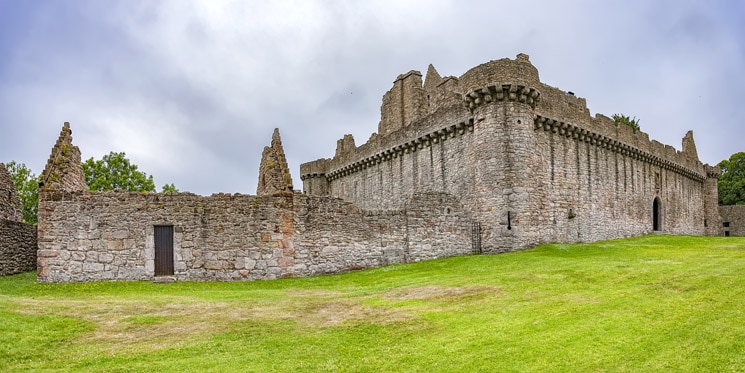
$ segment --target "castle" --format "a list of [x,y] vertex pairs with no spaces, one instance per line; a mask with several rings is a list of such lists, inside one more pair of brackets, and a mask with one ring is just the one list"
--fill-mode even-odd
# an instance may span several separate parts
[[528,56],[520,53],[516,59],[499,59],[472,68],[459,77],[441,77],[431,65],[424,78],[417,70],[400,75],[383,98],[378,132],[358,147],[350,134],[338,141],[334,157],[301,164],[302,193],[293,189],[278,130],[262,154],[257,195],[219,194],[204,197],[186,193],[164,194],[86,191],[77,147],[73,146],[70,127],[65,124],[45,169],[39,194],[38,281],[45,282],[108,280],[147,280],[162,276],[186,280],[250,280],[332,273],[472,253],[495,253],[528,248],[546,242],[584,242],[641,235],[655,232],[702,235],[720,235],[721,220],[717,204],[717,180],[720,169],[700,163],[691,131],[683,137],[682,151],[649,139],[647,135],[599,114],[592,118],[584,99],[542,83]]

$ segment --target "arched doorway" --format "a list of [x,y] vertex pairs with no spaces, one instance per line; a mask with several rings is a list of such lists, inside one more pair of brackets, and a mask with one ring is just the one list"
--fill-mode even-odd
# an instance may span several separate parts
[[660,201],[659,197],[655,197],[655,198],[653,202],[653,230],[655,231],[659,231],[660,229],[661,222],[660,215]]

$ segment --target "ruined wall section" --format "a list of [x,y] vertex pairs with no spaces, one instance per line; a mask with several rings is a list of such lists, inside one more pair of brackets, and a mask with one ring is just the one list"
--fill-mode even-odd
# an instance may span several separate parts
[[275,127],[270,146],[266,146],[263,150],[260,164],[257,191],[258,196],[274,195],[284,193],[292,193],[293,188],[292,179],[286,159],[280,136],[279,129]]
[[46,190],[41,198],[40,209],[45,217],[39,231],[38,282],[68,282],[110,280],[150,280],[155,278],[154,225],[170,225],[174,226],[174,277],[183,280],[253,280],[335,273],[393,263],[415,261],[469,253],[470,218],[455,197],[439,194],[422,194],[413,199],[406,209],[390,211],[365,211],[339,199],[307,196],[300,194],[261,197],[235,194],[220,194],[204,197],[186,193],[164,194],[149,194],[122,192],[67,192]]
[[745,205],[723,205],[718,207],[722,222],[718,225],[716,227],[718,235],[733,236],[745,236]]
[[53,148],[50,156],[44,170],[39,178],[39,187],[48,189],[63,190],[69,192],[87,190],[85,179],[82,168],[80,149],[72,144],[72,131],[68,122],[65,122],[58,138]]
[[36,239],[37,231],[36,226],[16,221],[4,220],[0,220],[0,276],[10,275],[34,270],[36,267]]
[[5,220],[19,222],[23,219],[21,202],[13,181],[9,172],[4,164],[0,162],[0,221]]
[[21,202],[10,174],[3,163],[0,163],[0,276],[4,276],[34,270],[36,263],[36,226],[23,223]]

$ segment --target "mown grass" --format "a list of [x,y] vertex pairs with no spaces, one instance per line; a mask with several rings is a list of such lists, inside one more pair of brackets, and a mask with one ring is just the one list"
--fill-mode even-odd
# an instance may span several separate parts
[[174,283],[122,282],[67,284],[37,284],[33,273],[0,278],[0,371],[55,370],[96,371],[407,371],[745,371],[745,238],[666,236],[645,237],[575,245],[544,245],[531,250],[499,255],[458,257],[332,276],[239,283]]

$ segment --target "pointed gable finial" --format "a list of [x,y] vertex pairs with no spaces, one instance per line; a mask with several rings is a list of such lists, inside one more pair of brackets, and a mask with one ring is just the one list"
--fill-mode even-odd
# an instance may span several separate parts
[[440,83],[443,80],[432,64],[430,64],[427,71],[423,88],[429,92],[433,91]]
[[39,187],[46,189],[63,190],[68,192],[81,191],[87,189],[82,167],[80,150],[72,142],[72,133],[69,122],[65,122],[56,143],[53,148],[49,159],[44,170],[40,176],[39,181]]
[[257,195],[261,196],[281,194],[293,191],[292,178],[287,163],[280,137],[279,129],[275,127],[272,137],[271,146],[267,146],[263,149],[259,172],[259,178],[257,190]]

